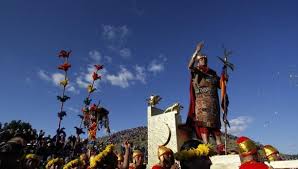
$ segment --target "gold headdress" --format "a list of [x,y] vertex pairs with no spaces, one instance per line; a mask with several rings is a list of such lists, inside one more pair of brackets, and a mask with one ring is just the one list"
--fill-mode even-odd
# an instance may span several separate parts
[[164,146],[159,146],[158,151],[158,156],[159,160],[162,155],[163,157],[163,155],[168,153],[173,154],[173,151],[171,149]]
[[117,156],[117,160],[119,161],[123,161],[124,159],[123,155],[120,153],[118,153]]
[[239,148],[239,152],[240,156],[244,157],[247,156],[252,155],[257,153],[257,147],[255,143],[250,139],[246,137],[241,137],[237,139],[237,143]]
[[266,145],[262,148],[264,149],[266,158],[270,161],[274,161],[279,160],[278,158],[273,155],[279,154],[278,150],[274,147],[270,145]]
[[133,153],[133,158],[137,156],[141,156],[139,155],[143,156],[143,153],[139,150],[134,150]]

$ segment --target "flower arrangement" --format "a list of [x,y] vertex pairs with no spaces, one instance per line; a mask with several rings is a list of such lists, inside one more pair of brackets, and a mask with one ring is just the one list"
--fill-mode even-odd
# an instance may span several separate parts
[[69,169],[73,167],[83,166],[84,164],[85,163],[81,160],[79,159],[75,159],[69,162],[65,165],[64,165],[63,169]]
[[114,145],[113,144],[109,144],[102,152],[95,156],[91,158],[90,159],[90,168],[92,169],[96,167],[103,159],[111,153],[112,153],[114,149]]
[[180,161],[181,160],[186,160],[196,157],[206,156],[210,155],[211,151],[211,147],[212,148],[210,144],[201,144],[199,145],[198,146],[198,147],[194,149],[194,148],[187,150],[183,150],[175,154],[175,158]]
[[59,165],[63,164],[64,160],[63,162],[63,158],[57,158],[49,160],[46,166],[46,169],[47,169],[54,165],[59,164]]

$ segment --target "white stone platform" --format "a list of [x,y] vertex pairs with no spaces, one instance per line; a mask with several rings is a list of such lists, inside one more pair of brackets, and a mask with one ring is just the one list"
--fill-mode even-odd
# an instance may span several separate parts
[[[223,155],[219,156],[212,156],[211,158],[212,164],[211,169],[239,169],[239,167],[241,164],[240,160],[239,155]],[[298,168],[298,160],[290,160],[286,161],[275,161],[268,163],[266,162],[267,165],[272,167],[275,169],[289,169]]]

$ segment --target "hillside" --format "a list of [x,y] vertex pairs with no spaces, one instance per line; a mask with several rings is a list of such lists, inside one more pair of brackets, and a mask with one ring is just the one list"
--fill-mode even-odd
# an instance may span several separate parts
[[[145,152],[146,152],[147,148],[147,127],[143,126],[139,127],[123,130],[112,134],[111,133],[110,138],[116,145],[116,149],[118,152],[121,151],[121,144],[126,140],[128,140],[133,143],[133,149],[140,149]],[[237,137],[232,135],[228,135],[228,142],[227,140],[228,148],[228,152],[232,151],[237,152],[237,148],[236,141]],[[293,159],[298,159],[298,153],[297,155],[293,155],[281,154],[283,158],[288,160]],[[106,142],[110,137],[106,136],[104,137],[99,138],[100,143],[101,142]],[[215,144],[214,139],[210,137],[211,144]],[[224,140],[223,136],[221,140]],[[260,142],[256,144],[260,145]]]

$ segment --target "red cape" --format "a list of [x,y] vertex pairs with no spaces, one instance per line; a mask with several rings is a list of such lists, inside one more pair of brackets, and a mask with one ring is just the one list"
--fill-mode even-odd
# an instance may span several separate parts
[[192,77],[191,75],[190,82],[190,90],[189,88],[190,98],[189,107],[187,119],[186,124],[192,128],[194,127],[195,111],[195,95],[193,86],[192,81]]
[[269,169],[269,166],[265,165],[267,164],[257,162],[255,161],[249,161],[251,162],[247,162],[243,164],[238,168],[241,169]]

